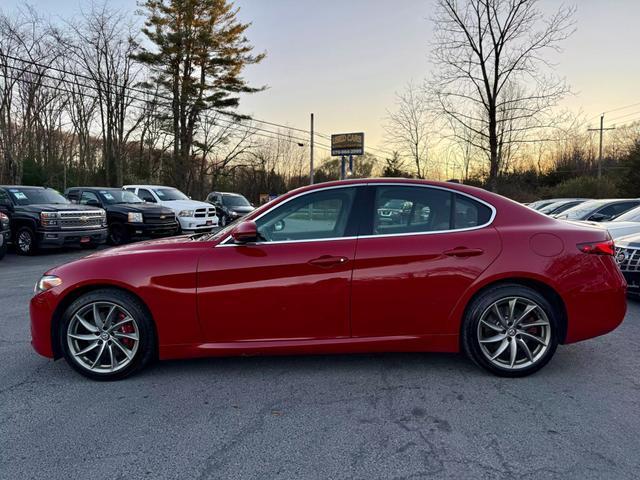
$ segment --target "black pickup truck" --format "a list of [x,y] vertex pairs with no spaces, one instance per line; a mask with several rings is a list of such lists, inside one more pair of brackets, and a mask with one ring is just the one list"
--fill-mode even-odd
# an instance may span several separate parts
[[107,213],[107,218],[109,233],[108,238],[109,244],[118,245],[126,243],[135,238],[142,238],[172,236],[177,234],[179,226],[173,210],[159,205],[146,203],[133,193],[122,189],[97,187],[74,187],[66,190],[65,195],[71,202],[83,205],[103,208]]
[[34,255],[39,248],[60,247],[71,245],[78,245],[94,248],[98,245],[105,243],[107,236],[106,212],[99,208],[72,204],[56,191],[49,188],[25,186],[0,186],[0,211],[9,217],[13,242],[18,255]]
[[11,233],[10,226],[10,221],[8,216],[0,211],[0,260],[5,256],[10,238]]

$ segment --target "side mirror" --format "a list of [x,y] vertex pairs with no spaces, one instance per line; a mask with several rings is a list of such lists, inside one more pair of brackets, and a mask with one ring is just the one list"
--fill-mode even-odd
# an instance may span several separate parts
[[95,207],[99,207],[100,205],[98,201],[93,199],[89,199],[91,200],[87,200],[86,205],[89,206]]
[[235,242],[240,243],[244,243],[257,241],[258,237],[257,224],[253,221],[244,221],[239,224],[232,232],[232,236]]

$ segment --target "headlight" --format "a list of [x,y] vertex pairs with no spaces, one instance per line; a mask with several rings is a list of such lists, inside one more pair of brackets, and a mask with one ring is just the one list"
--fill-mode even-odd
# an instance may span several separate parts
[[42,225],[45,226],[57,225],[58,213],[56,212],[41,212],[40,215],[40,220]]
[[143,223],[143,214],[141,213],[137,213],[132,212],[128,213],[128,222],[131,223]]
[[59,277],[51,275],[45,275],[37,282],[34,288],[34,294],[38,294],[46,291],[62,284],[62,280]]
[[178,214],[179,217],[193,217],[194,215],[194,210],[183,210],[184,211],[180,211]]

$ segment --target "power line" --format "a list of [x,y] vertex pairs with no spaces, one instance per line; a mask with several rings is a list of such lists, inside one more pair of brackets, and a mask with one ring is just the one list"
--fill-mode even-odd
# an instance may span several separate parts
[[617,111],[622,110],[640,105],[640,102],[636,103],[623,106],[616,108],[603,112],[603,114],[609,113]]
[[[234,121],[212,116],[202,112],[202,117],[210,120],[219,125],[220,122],[227,126],[234,126],[244,132],[254,131],[252,133],[263,132],[281,137],[287,140],[291,139],[295,140],[298,144],[307,142],[309,140],[290,134],[269,130],[255,126],[243,124],[239,121]],[[22,77],[6,77],[19,82],[23,82],[49,89],[66,93],[72,95],[81,95],[98,101],[102,98],[98,95],[92,95],[85,92],[79,92],[70,90],[57,86],[39,83]],[[97,87],[93,85],[87,85],[83,83],[49,75],[45,73],[37,73],[39,77],[45,78],[63,83],[71,83],[77,86],[89,89],[93,91],[98,91]],[[124,94],[123,98],[149,104],[153,104],[153,100],[139,98],[139,97]],[[20,71],[27,72],[27,70],[6,64],[0,64],[1,66]],[[321,150],[329,151],[330,147],[322,143],[316,143]],[[126,106],[129,108],[136,108],[140,109],[144,108],[134,104]],[[258,135],[267,138],[277,138],[271,136],[263,135]]]
[[[78,82],[77,78],[81,78],[96,83],[123,90],[127,90],[167,101],[169,104],[174,100],[170,97],[156,92],[152,92],[129,85],[125,85],[77,72],[72,72],[62,68],[43,64],[37,61],[24,59],[6,54],[4,57],[20,62],[67,75],[75,77],[73,83],[80,87],[87,88],[99,91],[98,87]],[[306,134],[312,134],[309,130],[302,129],[251,117],[247,118],[240,114],[236,114],[216,109],[215,111],[221,115],[227,116],[232,118],[236,121],[244,119],[266,125],[273,126]],[[371,150],[387,155],[393,155],[391,151],[377,147],[368,146],[366,150]],[[33,72],[35,74],[59,81],[69,81],[40,72]],[[330,141],[332,136],[315,130],[314,135]],[[126,98],[138,101],[151,103],[151,101],[127,94],[125,94]],[[27,68],[20,68],[12,65],[3,64],[8,68],[31,73]],[[253,127],[262,131],[275,134],[276,132]],[[327,144],[316,143],[317,145],[330,148]],[[212,119],[203,112],[202,115],[206,118]]]
[[[57,67],[40,63],[33,60],[28,60],[6,54],[3,57],[17,61],[62,73],[66,75],[71,75],[88,80],[121,89],[126,89],[149,96],[150,92],[136,87],[120,84],[102,79],[96,78],[89,75],[77,72],[73,72]],[[250,119],[255,122],[292,130],[308,134],[310,131],[255,118]],[[217,113],[237,119],[243,117],[243,115],[233,113],[222,110],[216,110]],[[151,93],[152,96],[172,102],[172,98],[168,96],[157,93]],[[15,68],[11,66],[9,68]]]
[[624,118],[635,115],[640,114],[640,110],[638,110],[627,114],[616,117],[612,119],[609,119],[608,122],[613,122],[618,120]]
[[[282,140],[300,145],[302,139],[289,135],[283,133],[266,130],[241,124],[234,124],[240,132],[258,136],[269,139]],[[100,100],[99,96],[90,94],[85,92],[81,93],[72,91],[59,86],[45,85],[34,81],[18,77],[7,76],[3,77],[19,82],[24,82],[59,92],[82,95],[95,100]],[[133,108],[146,112],[143,106],[135,105],[129,105],[128,108]],[[322,144],[318,147],[322,150],[329,152],[330,150]],[[74,125],[73,121],[59,125],[62,126]],[[274,135],[268,135],[255,131],[256,129],[260,131],[269,133]],[[46,78],[60,79],[53,77],[45,77]],[[230,121],[224,120],[226,122]]]

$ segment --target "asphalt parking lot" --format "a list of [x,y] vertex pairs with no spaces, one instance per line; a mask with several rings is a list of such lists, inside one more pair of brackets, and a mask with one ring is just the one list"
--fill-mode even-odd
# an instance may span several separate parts
[[37,355],[30,347],[28,304],[34,283],[46,269],[86,254],[80,250],[24,258],[10,253],[0,264],[0,478],[15,479],[217,478],[222,479],[332,479],[487,478],[636,479],[640,470],[640,305],[631,300],[627,317],[620,329],[604,337],[560,348],[551,364],[531,378],[512,380],[489,376],[459,355],[413,354],[212,359],[208,360],[162,362],[123,382],[95,383],[78,375],[62,361],[53,363]]

